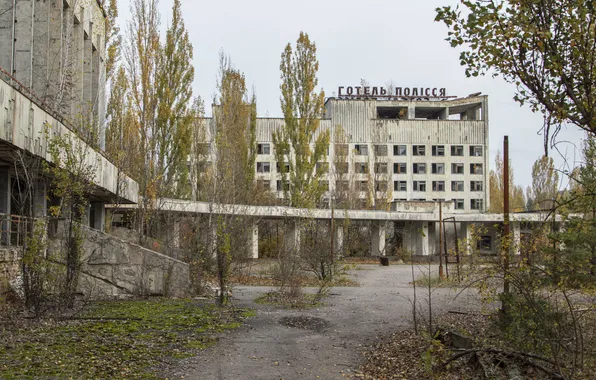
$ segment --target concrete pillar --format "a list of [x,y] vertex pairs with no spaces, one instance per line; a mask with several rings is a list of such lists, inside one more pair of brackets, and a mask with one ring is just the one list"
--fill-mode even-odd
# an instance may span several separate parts
[[74,85],[74,76],[73,72],[74,66],[74,60],[75,56],[74,51],[75,46],[74,41],[74,10],[72,6],[70,6],[68,1],[63,3],[62,16],[62,36],[61,40],[62,65],[62,75],[66,78],[70,78],[71,86],[65,86],[65,83],[59,82],[60,87],[59,92],[62,96],[60,103],[60,110],[68,117],[72,117],[73,113],[74,105],[73,99],[74,89],[72,85]]
[[82,9],[74,9],[74,20],[73,35],[71,47],[72,56],[70,60],[72,63],[70,73],[72,77],[72,88],[71,99],[72,97],[71,112],[72,118],[76,119],[82,115],[83,111],[83,100],[84,74],[85,70],[84,63],[84,55],[85,47],[83,21],[83,13]]
[[33,88],[32,68],[34,44],[33,31],[33,17],[35,9],[35,0],[16,1],[15,11],[16,15],[15,32],[15,46],[14,51],[15,53],[13,69],[14,69],[13,75],[22,83],[29,88]]
[[92,33],[93,23],[89,22],[89,33],[85,32],[84,31],[83,53],[83,88],[82,90],[83,94],[82,109],[86,120],[93,120],[92,113],[94,101],[93,96],[93,54]]
[[172,238],[172,246],[178,248],[180,247],[180,220],[178,219],[174,219],[173,223]]
[[473,223],[467,222],[461,222],[460,225],[461,230],[460,236],[464,237],[465,239],[465,246],[462,250],[464,254],[469,255],[470,253],[470,244],[472,244],[472,228]]
[[512,237],[511,242],[511,249],[512,253],[516,255],[520,255],[521,251],[521,232],[520,230],[521,226],[519,222],[510,222],[511,232]]
[[409,106],[408,104],[408,119],[415,119],[415,106],[414,104],[410,104]]
[[432,256],[436,253],[436,249],[438,236],[437,230],[438,226],[438,222],[429,222],[428,225],[428,245],[429,249],[428,254]]
[[292,250],[298,252],[300,245],[300,231],[299,226],[296,220],[288,220],[285,226],[285,230],[284,241],[286,250]]
[[249,244],[250,248],[251,258],[256,259],[260,258],[259,257],[258,246],[259,248],[259,232],[258,225],[257,223],[253,221],[251,231],[250,241]]
[[33,203],[33,216],[39,218],[47,216],[47,190],[46,183],[44,182],[39,184],[35,190],[34,198]]
[[64,0],[52,0],[49,9],[49,35],[48,58],[48,65],[49,87],[47,93],[47,100],[51,106],[59,112],[63,112],[63,101],[64,95],[62,91],[63,84],[62,84],[64,64],[63,45],[63,34]]
[[106,217],[105,202],[92,202],[90,206],[93,210],[93,219],[89,222],[91,227],[101,231],[105,231],[105,215]]
[[13,34],[15,25],[14,21],[13,2],[16,0],[0,0],[0,25],[0,53],[0,67],[1,67],[10,72],[12,69],[12,52],[14,39]]
[[372,229],[371,240],[372,238],[371,247],[371,255],[376,256],[385,256],[386,254],[385,250],[386,234],[386,221],[372,221]]
[[11,199],[11,190],[12,188],[10,170],[7,168],[0,168],[0,215],[1,245],[10,245],[10,229]]
[[343,256],[344,252],[344,226],[340,224],[341,225],[336,225],[335,238],[335,243],[334,241],[336,255],[340,257]]
[[424,255],[426,256],[430,254],[429,243],[429,228],[428,223],[427,221],[423,221],[422,223],[421,221],[420,235],[421,239],[420,250],[419,254]]
[[49,32],[50,25],[49,20],[49,5],[47,1],[37,1],[35,5],[33,29],[33,41],[32,62],[33,66],[32,79],[32,89],[36,95],[45,101],[45,97],[48,92],[49,87],[48,64]]

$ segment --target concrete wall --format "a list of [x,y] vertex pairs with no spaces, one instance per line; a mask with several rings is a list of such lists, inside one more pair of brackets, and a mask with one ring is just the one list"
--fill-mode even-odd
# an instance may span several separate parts
[[93,181],[106,197],[116,194],[119,180],[121,184],[121,196],[124,201],[136,203],[138,198],[138,184],[130,178],[120,173],[120,178],[118,168],[99,152],[93,149],[52,115],[45,111],[42,107],[6,82],[0,78],[0,143],[7,143],[41,157],[51,162],[52,158],[48,151],[48,139],[44,131],[49,126],[49,137],[57,135],[62,136],[71,136],[73,143],[81,153],[85,155],[86,162],[95,168],[95,177]]
[[33,91],[37,97],[68,119],[75,120],[82,115],[97,123],[100,146],[104,148],[105,136],[103,125],[105,118],[105,20],[104,13],[97,0],[0,0],[0,66],[12,75],[22,84]]
[[[96,230],[86,229],[85,232],[83,265],[82,269],[83,273],[80,283],[81,291],[94,297],[132,295],[159,295],[181,297],[187,295],[189,288],[189,268],[187,264],[169,257]],[[60,225],[56,238],[52,239],[50,249],[55,252],[61,249],[65,241],[60,238],[63,234],[63,229]]]
[[17,277],[20,272],[20,268],[19,253],[17,249],[13,248],[2,248],[0,251],[0,292],[7,290],[9,280],[10,281]]

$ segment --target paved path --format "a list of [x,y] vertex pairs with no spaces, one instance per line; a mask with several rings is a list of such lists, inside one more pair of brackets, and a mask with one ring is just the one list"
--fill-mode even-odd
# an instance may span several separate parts
[[[248,320],[245,326],[225,334],[217,345],[203,352],[200,356],[187,359],[178,367],[171,378],[206,379],[338,379],[350,377],[362,359],[361,352],[379,337],[387,336],[393,332],[411,324],[411,305],[408,299],[412,297],[411,270],[408,265],[395,265],[387,267],[372,265],[362,265],[350,274],[362,285],[354,288],[334,288],[325,300],[325,305],[315,309],[305,310],[286,310],[268,305],[258,305],[252,300],[269,289],[265,287],[241,287],[234,290],[235,305],[257,308],[257,316]],[[477,308],[476,298],[466,292],[453,300],[455,292],[448,289],[435,289],[433,296],[433,307],[436,311]],[[328,323],[321,328],[309,330],[285,326],[279,322],[281,318],[298,316],[319,317]]]

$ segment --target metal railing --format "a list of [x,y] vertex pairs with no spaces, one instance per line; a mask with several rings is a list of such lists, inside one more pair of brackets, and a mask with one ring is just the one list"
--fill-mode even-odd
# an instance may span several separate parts
[[13,246],[14,247],[18,247],[23,246],[27,237],[32,233],[36,218],[22,216],[20,215],[4,214],[0,213],[0,246],[7,247]]

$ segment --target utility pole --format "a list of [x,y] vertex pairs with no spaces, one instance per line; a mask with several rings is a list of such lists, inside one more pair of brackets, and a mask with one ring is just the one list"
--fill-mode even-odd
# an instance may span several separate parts
[[[510,291],[509,275],[510,255],[509,256],[510,240],[510,226],[509,203],[509,196],[510,192],[509,187],[509,143],[508,136],[504,136],[503,149],[504,153],[503,162],[503,177],[504,199],[504,232],[503,241],[505,242],[503,252],[504,279],[503,292],[506,297]],[[502,310],[506,313],[506,305],[504,301],[502,305]]]
[[331,209],[330,231],[330,261],[331,259],[330,275],[333,276],[333,272],[332,274],[333,268],[333,264],[335,260],[334,245],[334,209],[333,198],[331,195],[330,199]]
[[444,278],[443,263],[443,228],[442,207],[442,202],[443,201],[439,200],[439,252],[439,276],[442,280]]

